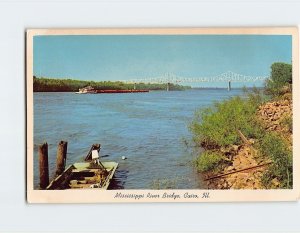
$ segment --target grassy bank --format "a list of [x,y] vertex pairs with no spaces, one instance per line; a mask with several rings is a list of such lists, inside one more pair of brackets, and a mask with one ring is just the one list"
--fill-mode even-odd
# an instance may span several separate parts
[[[275,181],[278,183],[278,188],[292,188],[292,154],[291,147],[280,131],[272,130],[266,130],[264,122],[258,115],[258,109],[267,103],[283,100],[291,101],[291,88],[292,82],[291,65],[282,63],[274,63],[271,68],[271,78],[266,83],[264,91],[253,89],[253,91],[246,93],[245,97],[236,96],[224,101],[215,103],[213,106],[197,111],[191,124],[190,129],[193,134],[193,138],[196,145],[204,148],[205,152],[200,154],[195,163],[199,171],[203,173],[218,173],[227,167],[232,166],[232,158],[235,154],[233,149],[244,143],[238,133],[238,130],[242,132],[246,138],[251,139],[254,148],[259,152],[255,155],[257,160],[264,160],[272,161],[272,165],[268,167],[261,178],[261,182],[265,188],[272,188]],[[288,127],[292,131],[292,121],[290,115],[277,124]]]
[[[91,86],[96,89],[103,90],[126,90],[133,89],[134,84],[127,84],[122,82],[116,81],[115,82],[109,81],[103,81],[99,82],[91,81],[87,81],[68,79],[62,79],[42,78],[38,78],[34,76],[33,79],[33,91],[36,92],[75,92],[82,88],[87,86]],[[136,83],[136,89],[153,90],[166,90],[166,84],[158,84]],[[183,86],[175,84],[170,84],[170,90],[184,90],[192,88],[188,86]]]

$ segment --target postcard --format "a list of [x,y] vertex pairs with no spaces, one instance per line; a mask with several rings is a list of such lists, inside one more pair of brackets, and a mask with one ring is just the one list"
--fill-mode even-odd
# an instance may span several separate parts
[[27,202],[32,203],[54,203],[185,202],[297,201],[300,193],[299,124],[299,54],[298,29],[294,27],[262,27],[258,28],[157,28],[65,29],[27,29],[26,45],[27,183]]

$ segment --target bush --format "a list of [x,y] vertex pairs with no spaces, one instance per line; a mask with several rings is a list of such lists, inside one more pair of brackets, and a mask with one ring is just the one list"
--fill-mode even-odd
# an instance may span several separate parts
[[292,116],[287,116],[283,118],[281,122],[281,124],[282,124],[286,127],[287,127],[290,133],[292,133],[293,129],[293,121]]
[[196,165],[197,169],[201,172],[207,172],[205,171],[215,170],[222,161],[223,159],[222,153],[210,151],[206,151],[199,155],[196,161]]
[[271,95],[275,97],[275,96],[279,96],[285,93],[291,89],[292,79],[292,66],[291,64],[283,63],[273,63],[271,67],[271,75],[270,79],[266,81],[266,86],[265,84],[266,89],[266,93]]
[[267,133],[261,140],[259,144],[260,146],[260,151],[262,155],[272,159],[273,163],[268,170],[264,175],[262,180],[265,187],[270,188],[272,184],[272,179],[277,178],[280,182],[280,188],[287,188],[292,187],[292,170],[293,166],[292,161],[292,153],[285,144],[283,140],[279,136],[274,133]]
[[237,129],[241,130],[246,137],[253,137],[259,133],[259,129],[255,121],[256,110],[262,99],[259,94],[251,93],[253,94],[249,94],[248,98],[234,97],[219,103],[215,103],[213,107],[206,108],[195,113],[195,117],[190,125],[190,129],[194,136],[194,141],[201,144],[204,148],[218,148],[222,146],[227,146],[233,144],[239,144],[241,139],[237,133]]

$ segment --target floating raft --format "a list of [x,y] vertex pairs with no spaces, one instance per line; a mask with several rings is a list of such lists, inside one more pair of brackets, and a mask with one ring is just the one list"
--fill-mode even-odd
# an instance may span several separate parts
[[85,159],[85,162],[81,162],[75,163],[69,166],[47,186],[47,190],[77,189],[86,189],[95,188],[104,190],[108,189],[111,181],[118,166],[118,163],[114,162],[101,162],[98,160],[93,159],[92,155],[95,151],[99,152],[100,148],[100,144],[94,144],[91,148],[88,154]]

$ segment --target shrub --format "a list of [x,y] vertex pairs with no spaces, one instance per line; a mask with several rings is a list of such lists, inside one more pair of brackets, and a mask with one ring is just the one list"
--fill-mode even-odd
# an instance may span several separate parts
[[287,127],[290,133],[292,133],[293,129],[293,121],[292,116],[287,116],[283,118],[281,122],[281,124],[282,124],[286,127]]
[[204,172],[216,169],[218,165],[222,162],[223,158],[222,154],[218,152],[208,151],[206,151],[199,155],[196,161],[196,165],[197,169],[201,172]]
[[271,95],[275,97],[275,96],[279,96],[285,93],[292,88],[290,88],[290,87],[292,83],[292,64],[282,63],[277,62],[279,63],[273,63],[271,67],[271,76],[269,80],[267,80],[265,85],[266,89],[265,88],[266,93]]
[[259,144],[260,146],[260,152],[265,156],[272,159],[273,163],[268,170],[264,175],[262,180],[264,185],[269,188],[272,184],[271,183],[272,179],[277,178],[280,182],[280,188],[287,188],[292,187],[292,153],[284,142],[279,136],[274,133],[267,133],[261,140]]
[[204,148],[217,148],[223,146],[227,146],[231,144],[236,144],[240,143],[240,138],[237,133],[237,129],[241,130],[246,137],[253,137],[260,132],[255,120],[255,116],[256,110],[262,99],[259,94],[251,93],[248,98],[234,97],[219,103],[215,103],[214,106],[196,112],[193,120],[190,125],[190,129],[194,136],[194,141],[201,144]]

